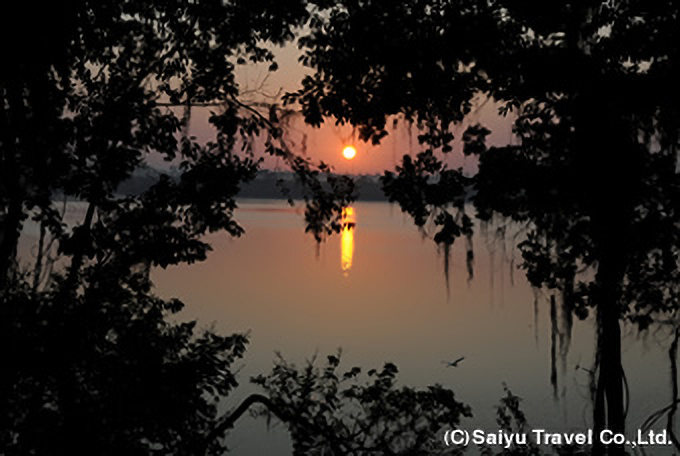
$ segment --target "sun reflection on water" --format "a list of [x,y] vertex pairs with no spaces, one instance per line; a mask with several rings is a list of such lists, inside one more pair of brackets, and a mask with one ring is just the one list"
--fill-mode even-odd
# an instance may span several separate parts
[[356,224],[356,216],[355,209],[351,207],[343,208],[342,217],[341,246],[341,267],[343,272],[343,276],[347,277],[352,267],[354,248],[354,231]]

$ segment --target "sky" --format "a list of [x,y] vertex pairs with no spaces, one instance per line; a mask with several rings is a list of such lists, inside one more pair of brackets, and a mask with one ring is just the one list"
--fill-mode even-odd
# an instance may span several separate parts
[[[412,127],[410,133],[407,126],[400,125],[396,130],[389,128],[389,134],[377,147],[359,140],[350,125],[336,125],[334,119],[329,119],[318,129],[305,124],[301,115],[293,120],[287,134],[287,143],[296,153],[303,154],[303,137],[307,135],[306,146],[306,155],[314,161],[322,161],[333,166],[337,173],[364,174],[381,174],[386,170],[393,170],[405,154],[416,155],[420,150],[417,139],[417,127]],[[256,88],[260,92],[269,95],[276,95],[295,91],[306,74],[312,71],[298,62],[300,52],[294,43],[286,46],[273,48],[279,70],[272,72],[267,71],[269,64],[238,66],[236,72],[237,80],[243,93]],[[455,138],[454,150],[446,155],[446,163],[453,168],[462,167],[468,174],[475,174],[477,167],[476,158],[466,158],[462,153],[462,145],[459,141],[468,124],[480,123],[492,131],[487,143],[491,145],[505,145],[512,141],[511,125],[508,120],[498,115],[496,106],[491,102],[487,103],[479,102],[480,106],[468,116],[463,124],[454,129]],[[194,108],[192,115],[191,134],[196,136],[200,142],[206,142],[212,139],[214,134],[208,122],[210,108]],[[285,166],[274,158],[267,156],[263,168],[275,170],[286,170]],[[342,150],[349,145],[354,146],[358,153],[351,162],[342,157]]]

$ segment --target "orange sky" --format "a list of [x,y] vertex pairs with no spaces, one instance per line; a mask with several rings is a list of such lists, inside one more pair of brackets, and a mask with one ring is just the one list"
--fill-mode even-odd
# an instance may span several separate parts
[[[336,126],[334,122],[328,121],[318,129],[304,124],[303,119],[295,119],[289,132],[288,144],[298,153],[302,153],[302,137],[307,134],[307,156],[315,160],[321,160],[334,166],[336,172],[358,174],[380,174],[387,169],[393,169],[405,153],[414,155],[420,151],[417,139],[417,130],[413,127],[411,135],[405,125],[391,131],[378,147],[358,141],[351,126]],[[267,70],[268,65],[250,65],[237,67],[237,79],[243,91],[260,86],[267,75],[266,81],[261,91],[271,95],[296,90],[301,80],[310,70],[298,63],[299,52],[293,44],[285,47],[274,49],[279,67],[278,71],[269,74]],[[468,123],[481,123],[492,131],[488,143],[494,145],[508,144],[512,137],[510,123],[498,115],[494,103],[486,103],[474,115],[470,115],[464,124],[454,130],[454,134],[459,140]],[[200,141],[207,141],[213,138],[213,132],[207,120],[210,114],[209,109],[194,108],[191,132]],[[468,173],[476,172],[476,160],[463,157],[461,143],[456,143],[457,147],[447,157],[447,163],[453,167],[463,167]],[[357,150],[357,155],[351,162],[343,158],[342,151],[346,145],[353,145]],[[286,169],[274,159],[266,158],[265,169]]]

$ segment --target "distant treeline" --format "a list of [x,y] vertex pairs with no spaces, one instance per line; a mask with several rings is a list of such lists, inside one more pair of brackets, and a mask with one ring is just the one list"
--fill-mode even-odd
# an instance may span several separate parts
[[[300,186],[294,179],[292,173],[271,171],[264,170],[259,173],[255,180],[243,186],[238,196],[242,198],[265,199],[285,199],[289,197],[293,199],[302,199],[302,190]],[[174,177],[180,174],[173,170],[161,171],[148,167],[138,171],[129,179],[119,186],[117,193],[121,195],[137,195],[143,192],[157,182],[161,174],[166,174]],[[381,184],[377,175],[367,175],[365,176],[356,176],[355,181],[357,190],[358,200],[363,201],[388,201],[381,189]],[[289,189],[288,196],[284,195],[283,188]]]

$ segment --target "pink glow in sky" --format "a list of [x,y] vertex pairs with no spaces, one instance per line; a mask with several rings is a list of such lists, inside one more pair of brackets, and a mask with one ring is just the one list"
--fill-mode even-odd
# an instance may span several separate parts
[[[318,129],[305,124],[301,116],[291,122],[287,143],[296,153],[305,155],[315,161],[322,161],[332,165],[336,172],[358,174],[381,174],[385,170],[392,170],[405,154],[415,155],[421,150],[417,140],[418,130],[414,127],[410,130],[405,125],[401,125],[394,131],[390,126],[388,135],[378,147],[360,141],[350,125],[338,126],[330,119]],[[242,92],[256,87],[262,92],[271,95],[295,91],[304,76],[312,71],[298,62],[299,50],[293,45],[274,49],[279,67],[276,72],[268,73],[268,65],[247,65],[238,67],[236,73]],[[493,131],[488,138],[489,145],[502,145],[510,143],[512,139],[510,122],[497,114],[497,107],[492,103],[480,103],[480,108],[468,117],[463,124],[454,129],[454,135],[459,140],[468,124],[480,123]],[[206,142],[213,138],[214,134],[208,122],[210,108],[194,108],[192,115],[191,134],[196,136],[199,141]],[[470,174],[476,172],[476,159],[463,157],[461,144],[457,141],[453,151],[448,154],[446,161],[450,167],[461,167]],[[342,150],[349,145],[355,146],[357,152],[356,157],[350,162],[342,157]],[[284,170],[283,164],[271,157],[265,157],[264,168]],[[306,141],[306,155],[303,145]],[[260,88],[265,77],[265,85]]]

